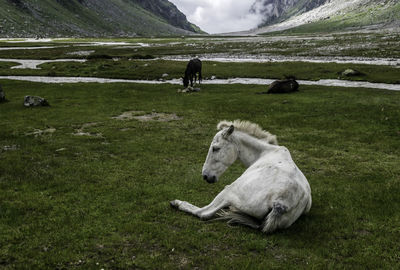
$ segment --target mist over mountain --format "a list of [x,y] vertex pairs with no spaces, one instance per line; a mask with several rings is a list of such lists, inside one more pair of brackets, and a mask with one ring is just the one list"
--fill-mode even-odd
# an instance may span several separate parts
[[45,37],[69,36],[82,37],[91,37],[156,35],[193,34],[202,32],[198,27],[188,22],[185,15],[179,11],[175,5],[166,0],[42,0],[38,1],[26,0],[0,0],[0,37],[30,37],[34,36]]

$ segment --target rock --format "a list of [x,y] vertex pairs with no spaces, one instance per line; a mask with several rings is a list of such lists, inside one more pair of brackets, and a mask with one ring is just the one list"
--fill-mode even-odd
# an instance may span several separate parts
[[46,99],[36,96],[29,96],[29,95],[24,97],[24,106],[27,107],[47,106],[51,106],[50,105]]
[[163,79],[164,78],[169,76],[169,74],[165,73],[163,74],[162,75]]
[[18,150],[18,145],[6,145],[1,148],[0,149],[0,150],[7,151],[13,151]]
[[178,89],[178,93],[185,93],[194,92],[198,92],[202,89],[198,88],[194,88],[189,86],[189,87],[186,88],[182,90]]
[[6,101],[5,94],[3,90],[1,84],[0,87],[0,102],[2,102]]
[[341,73],[343,74],[341,75],[346,76],[359,76],[364,74],[356,70],[351,69],[347,69]]

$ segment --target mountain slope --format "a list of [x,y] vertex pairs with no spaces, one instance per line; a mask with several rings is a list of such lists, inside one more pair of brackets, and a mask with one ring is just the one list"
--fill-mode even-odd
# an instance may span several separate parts
[[0,0],[0,37],[25,37],[38,36],[45,37],[68,36],[93,37],[122,36],[151,35],[190,34],[200,32],[198,28],[187,21],[185,16],[173,4],[166,0]]
[[281,22],[293,16],[298,15],[313,9],[322,5],[330,0],[256,0],[256,2],[252,5],[251,12],[261,14],[263,17],[263,22],[260,26],[270,25],[268,24],[274,23]]
[[[270,13],[263,13],[266,19],[263,25],[251,33],[255,34],[285,30],[293,28],[297,28],[298,30],[307,32],[338,31],[360,29],[366,29],[388,27],[400,27],[400,3],[396,0],[350,0],[346,1],[338,0],[329,0],[324,3],[320,0],[284,0],[277,2],[286,3],[292,1],[292,5],[284,10],[279,16],[268,21],[271,17]],[[256,2],[267,3],[274,0],[261,0]],[[309,7],[316,6],[312,9],[307,11],[307,3]],[[257,12],[263,12],[259,8]]]

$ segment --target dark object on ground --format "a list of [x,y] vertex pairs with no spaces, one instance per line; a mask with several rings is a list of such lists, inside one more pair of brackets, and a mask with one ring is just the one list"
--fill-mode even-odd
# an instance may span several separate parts
[[291,77],[287,77],[283,80],[278,80],[271,83],[269,87],[267,92],[261,92],[257,94],[270,94],[289,93],[299,91],[299,85],[293,76],[289,76]]
[[50,105],[46,99],[36,96],[25,96],[24,99],[24,106],[27,107],[47,106],[51,106]]
[[0,103],[3,102],[7,101],[5,97],[5,93],[4,92],[1,85],[0,86]]
[[348,76],[346,77],[355,76],[361,76],[365,75],[361,72],[356,70],[351,69],[347,69],[340,74],[343,76]]
[[193,87],[193,76],[196,84],[197,72],[198,74],[198,80],[200,84],[202,80],[202,63],[200,59],[196,58],[197,59],[193,59],[188,62],[187,67],[185,71],[185,74],[183,78],[183,84],[186,89],[189,85],[189,80],[190,82],[190,86]]
[[146,54],[147,55],[135,54],[133,55],[129,58],[134,59],[154,59],[156,58],[152,55]]

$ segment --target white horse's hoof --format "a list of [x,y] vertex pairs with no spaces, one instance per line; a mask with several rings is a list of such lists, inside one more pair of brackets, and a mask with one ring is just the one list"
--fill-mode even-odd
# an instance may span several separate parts
[[178,208],[179,206],[182,202],[179,200],[172,200],[174,201],[170,201],[170,203],[171,207]]

